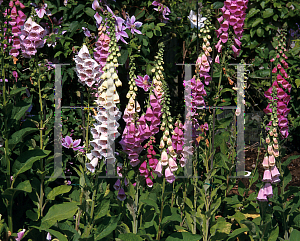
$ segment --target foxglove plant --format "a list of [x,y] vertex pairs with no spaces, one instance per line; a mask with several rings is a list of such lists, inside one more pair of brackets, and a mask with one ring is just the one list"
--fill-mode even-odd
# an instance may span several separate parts
[[21,29],[21,36],[20,34],[21,45],[22,55],[26,58],[30,58],[36,54],[37,52],[36,48],[42,48],[44,45],[44,41],[43,39],[46,34],[46,32],[40,25],[33,21],[31,17],[29,18],[28,18],[24,25]]
[[[232,37],[233,41],[228,44],[231,45],[234,53],[234,57],[237,57],[239,55],[241,44],[240,40],[242,36],[244,23],[248,1],[249,0],[226,0],[223,7],[221,9],[223,15],[217,19],[220,24],[220,28],[216,31],[218,39],[220,38],[216,46],[218,53],[221,53],[223,45]],[[233,33],[230,27],[231,25],[233,29]]]

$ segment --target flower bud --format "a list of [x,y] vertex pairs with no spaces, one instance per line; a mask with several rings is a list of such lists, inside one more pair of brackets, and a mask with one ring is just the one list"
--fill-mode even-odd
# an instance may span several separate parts
[[164,148],[165,145],[163,139],[161,139],[159,148],[161,149]]
[[163,135],[163,140],[165,143],[168,139],[169,138],[165,135]]
[[268,136],[266,139],[266,143],[269,144],[270,142],[270,138]]
[[172,145],[172,141],[171,138],[168,138],[167,140],[167,144],[168,146]]
[[277,144],[278,142],[277,138],[273,138],[273,142]]

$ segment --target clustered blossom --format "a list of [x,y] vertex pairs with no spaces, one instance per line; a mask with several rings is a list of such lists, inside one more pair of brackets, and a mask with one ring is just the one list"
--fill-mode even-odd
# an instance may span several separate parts
[[75,70],[77,74],[79,79],[78,80],[81,84],[86,85],[90,88],[95,82],[99,83],[101,74],[100,70],[101,66],[94,60],[91,57],[88,50],[87,46],[84,44],[77,55],[75,56],[76,68]]
[[133,16],[130,18],[128,17],[126,21],[126,25],[127,29],[129,29],[133,35],[134,34],[136,33],[138,34],[142,34],[142,32],[136,29],[139,28],[142,26],[142,22],[140,22],[136,21],[135,16]]
[[[199,77],[202,78],[203,76],[204,80],[204,82],[207,86],[212,79],[212,78],[209,74],[210,68],[210,64],[212,61],[211,57],[207,57],[207,55],[206,54],[202,54],[202,56],[197,58],[196,64],[197,70],[199,73]],[[203,47],[206,46],[205,44]],[[212,48],[210,47],[209,47],[210,49]],[[205,51],[209,52],[206,50],[205,50]]]
[[146,75],[143,77],[139,75],[138,75],[136,80],[135,78],[135,82],[137,86],[144,89],[144,91],[148,92],[146,91],[148,91],[150,87],[149,81],[149,77],[150,76]]
[[40,25],[35,22],[30,18],[28,18],[24,25],[21,29],[21,33],[20,37],[21,43],[20,42],[22,53],[22,55],[26,58],[30,58],[36,54],[37,52],[36,48],[41,48],[44,46],[44,42],[45,42],[43,39],[46,34],[46,32]]
[[216,46],[218,53],[221,53],[222,49],[222,44],[224,44],[228,41],[230,33],[229,29],[230,24],[233,28],[234,34],[233,39],[235,43],[231,43],[232,48],[235,57],[239,56],[241,44],[240,40],[242,36],[244,23],[248,1],[249,0],[226,0],[221,10],[223,14],[218,20],[220,24],[220,28],[216,31],[218,39],[220,38]]
[[[288,68],[288,63],[284,60],[288,58],[283,51],[286,51],[285,44],[285,35],[281,33],[278,39],[280,44],[274,49],[277,51],[276,58],[272,58],[271,61],[275,66],[272,71],[272,73],[277,74],[277,80],[273,82],[272,86],[265,92],[265,96],[270,101],[273,99],[272,94],[274,88],[276,89],[276,93],[278,101],[276,101],[276,106],[277,112],[273,113],[272,103],[269,103],[267,107],[264,111],[267,114],[271,115],[272,121],[275,119],[279,119],[276,123],[280,129],[280,132],[284,138],[287,138],[289,134],[288,131],[288,121],[287,116],[290,110],[287,106],[290,100],[290,96],[284,91],[286,90],[291,91],[291,84],[285,79],[289,78],[289,77],[285,70]],[[270,121],[269,125],[273,124]]]
[[[21,3],[22,2],[16,1],[17,2],[10,1],[9,5],[11,9],[10,13],[11,21],[9,21],[9,23],[12,27],[12,35],[14,36],[9,36],[9,42],[13,41],[12,47],[9,53],[11,55],[15,57],[17,57],[19,54],[19,49],[21,49],[21,44],[19,36],[21,33],[21,29],[24,24],[26,19],[26,15],[20,10],[17,11],[16,5],[17,6],[18,6],[22,9],[26,7]],[[3,14],[6,16],[8,11],[7,9],[6,12]]]
[[153,6],[157,6],[157,8],[154,8],[154,10],[160,12],[158,13],[162,13],[162,17],[160,17],[161,21],[165,23],[167,23],[169,19],[170,18],[165,17],[171,13],[171,12],[169,8],[158,1],[153,1],[152,4]]

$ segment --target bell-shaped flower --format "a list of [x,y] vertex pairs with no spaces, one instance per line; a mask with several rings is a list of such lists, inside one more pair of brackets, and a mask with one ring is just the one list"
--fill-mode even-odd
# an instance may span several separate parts
[[153,186],[153,182],[150,177],[147,177],[146,179],[146,183],[148,187],[152,187]]
[[269,169],[265,169],[264,171],[263,180],[261,181],[266,182],[271,182],[272,178],[271,177],[271,173]]
[[146,173],[147,171],[147,163],[145,160],[140,166],[139,170],[141,174],[142,173]]
[[152,110],[149,106],[146,111],[145,118],[146,120],[150,122],[154,117]]
[[113,184],[114,189],[118,191],[118,189],[119,191],[121,187],[121,183],[119,178],[114,185]]
[[274,184],[277,183],[281,181],[279,177],[280,176],[275,176],[277,177],[272,177],[272,182],[270,183]]
[[271,172],[272,178],[274,178],[280,176],[280,173],[275,165],[271,168]]
[[86,166],[89,171],[93,173],[95,172],[95,169],[98,164],[98,158],[95,157],[95,159],[94,157],[90,163],[86,163]]
[[150,158],[149,161],[149,166],[154,170],[155,169],[158,162],[158,160],[153,158]]
[[167,166],[168,164],[168,155],[166,151],[164,150],[161,155],[161,163],[163,166]]
[[268,169],[269,167],[269,157],[267,156],[265,156],[263,160],[263,163],[262,164],[264,169]]
[[272,197],[273,195],[272,185],[268,182],[267,182],[264,187],[264,194],[268,197]]
[[269,166],[271,166],[271,167],[275,165],[275,159],[274,155],[270,155],[269,158]]
[[140,162],[140,160],[138,159],[131,159],[130,162],[131,166],[133,167],[137,166]]
[[165,177],[167,182],[172,183],[175,181],[175,177],[170,168],[171,167],[167,167],[165,170]]
[[259,191],[257,198],[258,202],[259,201],[265,202],[268,201],[268,200],[265,194],[264,193],[264,188],[261,188]]
[[126,195],[124,189],[122,188],[120,188],[118,193],[117,197],[120,201],[124,201],[126,199]]
[[171,171],[174,172],[178,169],[178,167],[176,162],[171,156],[169,159],[169,166]]
[[159,161],[157,164],[155,169],[154,172],[155,173],[159,176],[157,177],[161,177],[162,176],[162,172],[163,166],[162,168],[162,163]]
[[204,27],[205,26],[204,22],[207,18],[206,17],[202,17],[202,15],[200,14],[198,14],[198,24],[197,21],[197,15],[195,11],[191,10],[189,15],[188,18],[189,19],[191,24],[191,28],[195,28],[194,27],[199,29]]

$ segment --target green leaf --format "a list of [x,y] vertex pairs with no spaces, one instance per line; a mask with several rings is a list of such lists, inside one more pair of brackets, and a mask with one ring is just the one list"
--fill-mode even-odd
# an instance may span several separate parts
[[143,240],[139,235],[131,233],[124,233],[126,234],[121,234],[117,237],[123,241],[143,241]]
[[78,208],[77,204],[74,203],[74,202],[70,202],[68,203],[56,204],[52,206],[51,206],[46,215],[42,218],[41,223],[41,227],[45,228],[49,228],[58,222],[67,219],[72,218],[76,212]]
[[240,228],[235,230],[231,233],[230,233],[229,237],[230,239],[238,237],[240,234],[245,232],[249,231],[248,228]]
[[174,233],[167,237],[166,241],[177,241],[181,240],[192,241],[197,241],[201,239],[203,237],[200,235],[194,234],[187,232],[177,232],[175,233]]
[[291,233],[289,241],[299,241],[300,239],[300,231],[299,231],[295,229],[293,229],[293,231]]
[[55,200],[55,198],[56,196],[61,194],[68,193],[72,188],[72,186],[66,185],[63,185],[56,187],[48,193],[47,198],[47,199],[51,200]]
[[74,21],[70,24],[69,28],[69,32],[73,33],[77,30],[79,23],[78,21]]
[[182,222],[181,216],[177,213],[172,213],[172,215],[164,217],[162,221],[162,225],[166,224],[171,221],[173,222],[176,221],[180,223],[181,222]]
[[298,228],[300,228],[300,214],[299,214],[294,218],[293,222],[293,226],[294,225]]
[[145,15],[145,10],[142,11],[138,8],[137,8],[134,14],[136,19],[137,20],[141,18]]
[[251,8],[248,14],[247,13],[247,18],[249,18],[253,17],[256,13],[260,12],[260,10],[255,8]]
[[85,8],[85,5],[81,4],[80,4],[76,6],[73,11],[73,15],[75,15],[81,11],[81,10]]
[[37,128],[27,127],[26,128],[19,130],[12,134],[9,139],[8,142],[9,145],[14,145],[18,143],[22,142],[22,139],[29,134],[30,134],[38,130]]
[[26,192],[31,193],[32,191],[32,187],[29,180],[27,180],[25,181],[18,184],[18,185],[15,189]]
[[88,7],[85,9],[85,12],[88,16],[93,17],[94,17],[95,13],[96,13],[92,8]]
[[94,239],[95,241],[100,240],[108,235],[114,230],[115,230],[118,224],[119,218],[120,220],[120,214],[119,216],[115,216],[110,218],[108,225],[106,225],[103,229],[103,226],[99,226],[94,237]]
[[94,220],[95,218],[95,220],[99,219],[107,214],[108,211],[110,206],[110,200],[108,199],[104,199],[99,206],[97,206],[96,210],[95,214],[96,213]]
[[26,89],[28,88],[26,87],[22,87],[20,88],[14,89],[10,91],[9,95],[10,97],[17,94],[17,93],[21,92],[22,93],[20,94],[25,93]]
[[261,23],[263,20],[262,18],[258,18],[252,23],[252,27],[254,27]]
[[[276,241],[279,235],[279,226],[276,227],[276,228],[272,230],[269,236],[268,241]],[[292,240],[291,238],[290,241]],[[298,238],[297,240],[299,240]]]
[[224,3],[222,2],[217,2],[213,3],[213,8],[216,9],[222,8],[224,5]]
[[148,38],[152,38],[153,36],[153,32],[152,31],[148,31],[147,33],[146,31],[146,35]]
[[140,202],[150,206],[154,207],[154,208],[157,214],[158,213],[159,215],[160,212],[157,204],[154,200],[148,199],[144,199],[140,201]]
[[300,85],[300,79],[296,79],[295,82],[295,83],[297,86],[298,89]]
[[293,155],[295,156],[291,156],[288,158],[287,159],[284,163],[280,164],[284,167],[285,167],[289,165],[291,161],[300,157],[300,155]]
[[290,53],[294,56],[298,54],[300,51],[300,47],[295,47],[288,52]]
[[68,239],[61,233],[55,230],[50,229],[41,227],[34,226],[30,226],[39,230],[42,230],[48,232],[53,236],[54,236],[58,239],[60,240],[58,241],[68,241]]
[[121,55],[122,56],[118,57],[118,63],[121,64],[125,64],[126,61],[128,57],[128,50],[126,49],[121,49]]
[[269,8],[267,8],[263,13],[263,18],[267,18],[273,15],[274,14],[273,9]]
[[17,120],[17,121],[21,119],[25,114],[29,107],[31,106],[33,95],[32,95],[28,98],[24,99],[24,100],[19,102],[13,107],[12,112],[13,119]]
[[144,37],[143,42],[144,47],[145,46],[148,46],[148,42]]
[[34,162],[46,157],[47,156],[52,152],[48,150],[34,149],[35,150],[30,150],[23,153],[17,158],[13,165],[12,170],[14,174],[14,178],[20,174],[30,169],[32,166]]
[[264,30],[262,28],[258,28],[257,31],[257,35],[260,37],[262,37],[264,33]]

